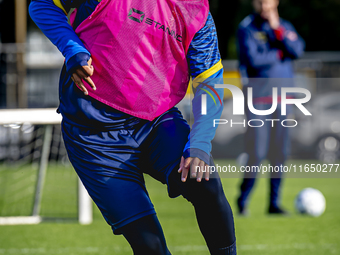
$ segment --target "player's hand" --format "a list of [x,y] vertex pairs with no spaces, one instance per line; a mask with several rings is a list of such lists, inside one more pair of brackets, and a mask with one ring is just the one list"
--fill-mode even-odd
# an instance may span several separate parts
[[276,29],[280,26],[280,22],[279,15],[277,9],[276,9],[274,10],[273,10],[269,12],[268,13],[266,19],[268,20],[269,24],[272,29]]
[[204,177],[207,182],[209,179],[209,171],[208,164],[196,157],[194,158],[190,157],[186,158],[185,160],[183,156],[182,156],[179,169],[178,172],[182,174],[181,177],[182,182],[186,182],[189,172],[192,178],[196,178],[197,182],[201,182],[201,181]]
[[92,76],[94,72],[94,68],[92,65],[92,58],[90,58],[88,62],[87,61],[88,65],[77,68],[71,77],[72,79],[84,93],[86,95],[88,95],[88,91],[84,85],[83,81],[85,81],[90,85],[93,90],[96,90],[96,87],[90,76]]

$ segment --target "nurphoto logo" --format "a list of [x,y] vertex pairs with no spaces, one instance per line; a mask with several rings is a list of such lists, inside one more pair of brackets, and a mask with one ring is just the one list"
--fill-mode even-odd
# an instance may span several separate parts
[[[248,110],[252,113],[259,116],[265,116],[270,115],[276,111],[278,107],[279,97],[281,102],[281,115],[286,117],[287,113],[287,105],[294,105],[306,116],[313,116],[306,108],[303,104],[309,102],[311,98],[311,94],[310,91],[304,88],[290,87],[282,87],[280,96],[278,96],[278,88],[273,87],[272,92],[272,104],[270,109],[263,110],[259,110],[254,107],[253,96],[253,88],[248,86],[247,91],[247,102]],[[245,115],[245,97],[243,91],[238,87],[234,85],[226,84],[216,84],[215,87],[216,89],[221,88],[230,90],[233,100],[233,115]],[[234,122],[234,124],[232,120],[229,121],[224,119],[214,119],[213,125],[214,127],[219,124],[226,124],[230,122],[231,126],[236,125],[241,125],[246,126],[246,119],[242,122]],[[201,94],[201,115],[208,115],[207,106],[207,94]],[[248,121],[248,126],[253,127],[261,127],[264,125],[264,121],[259,119],[252,119]],[[294,127],[298,124],[296,120],[292,119],[288,119],[281,121],[281,125],[285,127]],[[292,98],[286,95],[290,93],[299,93],[304,95],[304,97],[298,98]],[[271,123],[274,128],[275,122],[280,121],[277,119],[265,119]],[[212,93],[208,93],[211,97],[212,97]]]

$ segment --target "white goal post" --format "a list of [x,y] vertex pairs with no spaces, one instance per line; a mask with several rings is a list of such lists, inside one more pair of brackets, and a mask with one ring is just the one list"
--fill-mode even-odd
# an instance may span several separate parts
[[[61,115],[56,113],[56,109],[52,108],[46,108],[44,109],[12,109],[0,110],[0,125],[21,125],[25,124],[36,125],[43,125],[44,127],[43,141],[40,158],[38,166],[38,173],[34,195],[34,203],[32,212],[30,216],[18,216],[0,217],[0,225],[36,224],[40,223],[43,219],[40,215],[40,209],[43,191],[46,172],[48,165],[53,132],[53,125],[61,123]],[[92,223],[92,201],[80,180],[78,178],[78,219],[80,224],[88,224]]]

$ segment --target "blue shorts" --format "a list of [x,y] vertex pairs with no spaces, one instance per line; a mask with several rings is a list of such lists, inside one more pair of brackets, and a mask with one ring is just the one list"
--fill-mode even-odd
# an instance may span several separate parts
[[168,192],[170,197],[175,197],[181,194],[180,190],[169,180],[169,176],[172,171],[177,171],[190,130],[189,126],[177,108],[173,108],[151,122],[143,120],[136,124],[128,127],[106,128],[77,126],[64,120],[62,124],[64,141],[70,161],[90,195],[102,213],[106,221],[112,228],[115,234],[120,234],[119,228],[144,216],[156,214],[146,189],[143,174],[148,174],[163,183],[168,185]]

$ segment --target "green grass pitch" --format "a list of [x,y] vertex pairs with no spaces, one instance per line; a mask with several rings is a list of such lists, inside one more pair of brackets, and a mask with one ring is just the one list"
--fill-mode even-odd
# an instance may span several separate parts
[[[268,216],[266,213],[268,198],[269,179],[258,179],[249,207],[250,211],[249,217],[237,217],[235,200],[238,193],[239,179],[229,179],[223,178],[223,183],[226,195],[235,213],[235,219],[238,254],[243,255],[271,254],[278,255],[288,254],[293,255],[319,255],[340,254],[340,179],[284,179],[282,201],[284,207],[292,213],[289,217]],[[94,223],[83,227],[74,221],[61,223],[51,222],[45,222],[38,225],[24,226],[0,226],[0,255],[19,255],[23,254],[36,255],[44,254],[49,255],[61,254],[66,255],[82,255],[86,254],[97,255],[119,255],[132,254],[128,244],[122,236],[114,236],[96,208],[94,214]],[[168,245],[172,254],[201,255],[209,254],[202,237],[197,226],[192,206],[182,198],[171,199],[167,197],[166,187],[150,178],[146,177],[147,186],[165,233]],[[320,190],[325,195],[327,206],[325,213],[317,218],[297,214],[294,210],[293,202],[297,192],[306,187],[312,187]],[[58,174],[47,176],[46,185],[53,180],[57,182]],[[50,199],[44,196],[42,208],[44,211],[44,204],[53,204]],[[66,188],[55,186],[55,190]],[[54,197],[51,190],[48,196]],[[216,161],[222,165],[227,162]],[[213,213],[206,217],[214,217]],[[0,179],[4,177],[0,175]]]

